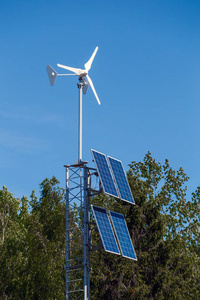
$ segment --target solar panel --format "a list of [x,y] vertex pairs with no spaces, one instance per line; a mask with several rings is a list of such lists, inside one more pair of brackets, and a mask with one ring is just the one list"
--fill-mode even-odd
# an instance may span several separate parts
[[113,253],[121,255],[120,254],[120,253],[111,225],[106,209],[91,205],[92,209],[96,222],[101,238],[105,251]]
[[136,260],[137,260],[136,256],[131,240],[130,236],[124,217],[124,215],[114,212],[110,211],[109,213],[110,213],[111,220],[115,231],[122,256]]
[[111,168],[118,188],[119,196],[122,200],[135,204],[130,188],[127,179],[126,174],[123,167],[122,162],[116,159],[112,158],[108,156],[107,158]]
[[103,187],[104,193],[115,197],[119,197],[113,180],[111,172],[108,165],[107,160],[105,155],[101,153],[91,149],[92,154],[94,159],[95,164]]

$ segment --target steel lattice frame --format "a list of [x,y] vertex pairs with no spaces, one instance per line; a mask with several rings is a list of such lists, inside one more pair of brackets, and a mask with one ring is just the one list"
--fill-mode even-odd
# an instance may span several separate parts
[[[87,167],[87,162],[83,162],[73,165],[65,165],[66,171],[66,264],[65,268],[66,272],[66,300],[79,299],[90,300],[90,256],[89,252],[91,247],[90,242],[91,231],[90,230],[90,197],[100,193],[102,191],[92,191],[91,186],[91,176],[96,174],[96,169],[90,168]],[[89,172],[93,169],[93,173]]]

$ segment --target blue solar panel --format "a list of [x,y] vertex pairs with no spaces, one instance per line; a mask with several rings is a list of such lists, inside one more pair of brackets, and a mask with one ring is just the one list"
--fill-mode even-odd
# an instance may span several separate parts
[[98,207],[91,205],[92,209],[97,225],[101,238],[105,251],[117,254],[121,255],[114,235],[111,225],[106,209]]
[[137,260],[136,256],[131,240],[126,223],[124,217],[124,215],[110,211],[111,220],[115,231],[120,248],[122,255],[122,256],[136,260]]
[[101,182],[103,187],[104,193],[115,197],[119,197],[114,183],[113,180],[112,175],[107,162],[106,156],[103,154],[94,150],[91,150],[95,163],[100,179]]
[[121,161],[115,159],[108,156],[108,161],[112,170],[113,174],[114,177],[118,188],[119,196],[122,200],[135,204],[130,188],[128,183],[124,169]]

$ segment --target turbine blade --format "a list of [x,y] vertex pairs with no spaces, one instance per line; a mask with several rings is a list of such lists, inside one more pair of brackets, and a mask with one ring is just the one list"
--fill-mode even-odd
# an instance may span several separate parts
[[58,64],[56,65],[59,67],[73,72],[77,75],[79,75],[84,71],[82,69],[70,67],[64,65]]
[[86,75],[87,78],[92,89],[98,103],[100,106],[101,103],[95,90],[94,86],[90,77],[88,76],[90,75]]
[[98,47],[96,47],[92,55],[88,61],[84,66],[87,72],[90,70],[91,66],[95,56],[98,49]]

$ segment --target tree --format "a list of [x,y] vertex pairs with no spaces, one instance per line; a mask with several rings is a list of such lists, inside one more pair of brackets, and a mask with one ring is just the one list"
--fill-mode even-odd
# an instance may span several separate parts
[[[111,198],[107,200],[106,198],[99,197],[94,200],[95,204],[101,206],[107,206],[107,208],[124,214],[135,248],[138,259],[136,262],[101,251],[92,254],[91,263],[93,267],[91,285],[92,299],[197,299],[200,295],[200,268],[199,245],[199,233],[198,229],[200,224],[199,219],[200,214],[199,203],[199,187],[193,195],[191,201],[186,201],[186,183],[189,179],[181,168],[177,171],[173,170],[169,165],[168,159],[163,166],[155,161],[152,157],[149,151],[142,162],[132,162],[128,174],[129,183],[136,203],[135,206]],[[98,238],[93,234],[94,240]]]
[[20,202],[19,199],[13,198],[13,196],[4,185],[2,190],[0,190],[0,218],[1,238],[1,244],[4,244],[5,236],[7,227],[8,225],[8,229],[12,224],[12,222],[13,222],[17,219],[18,215],[17,214],[19,210],[19,206]]
[[51,179],[45,179],[41,184],[41,198],[38,200],[33,190],[30,203],[27,198],[23,196],[21,200],[14,198],[5,187],[0,192],[0,214],[2,223],[0,228],[2,232],[0,250],[0,299],[63,299],[65,292],[65,274],[64,270],[65,258],[65,208],[64,193],[63,189],[59,188],[59,181],[54,177]]
[[[5,186],[0,192],[0,207],[1,225],[0,225],[2,236],[1,235],[0,256],[0,294],[2,299],[13,299],[15,294],[16,295],[15,299],[20,299],[17,293],[23,289],[23,269],[26,264],[26,259],[24,256],[24,250],[26,235],[26,230],[24,226],[20,222],[20,200],[16,198],[15,199]],[[27,199],[23,196],[22,203],[22,212],[21,217],[25,212],[26,208],[26,204]]]
[[63,189],[59,188],[59,181],[54,177],[51,179],[46,179],[40,184],[41,196],[39,200],[35,197],[34,190],[31,196],[31,203],[32,209],[28,224],[28,230],[29,234],[27,237],[29,247],[27,255],[29,263],[28,276],[29,274],[30,279],[28,283],[28,288],[29,294],[27,299],[63,299],[65,291],[65,274],[64,270],[65,258],[65,195]]
[[[136,206],[102,194],[92,199],[92,204],[124,214],[135,249],[138,260],[134,261],[113,254],[107,253],[102,249],[97,251],[91,251],[91,299],[97,300],[138,299],[200,299],[200,235],[199,231],[200,221],[200,187],[193,193],[191,199],[186,200],[186,185],[188,178],[181,167],[177,172],[171,168],[167,159],[163,165],[156,162],[149,152],[145,156],[143,162],[132,162],[127,175]],[[4,186],[0,193],[0,299],[4,300],[17,299],[35,299],[63,299],[65,294],[65,191],[59,187],[59,181],[54,177],[50,179],[45,179],[40,186],[40,199],[36,197],[33,190],[30,201],[24,196],[20,199],[15,198]],[[97,231],[92,230],[92,241],[94,245],[100,245],[100,238]],[[80,239],[76,237],[77,247],[77,256],[81,253],[80,244]],[[74,225],[77,227],[80,220],[79,212],[75,210],[74,213],[77,218]],[[79,233],[78,228],[75,234]]]

